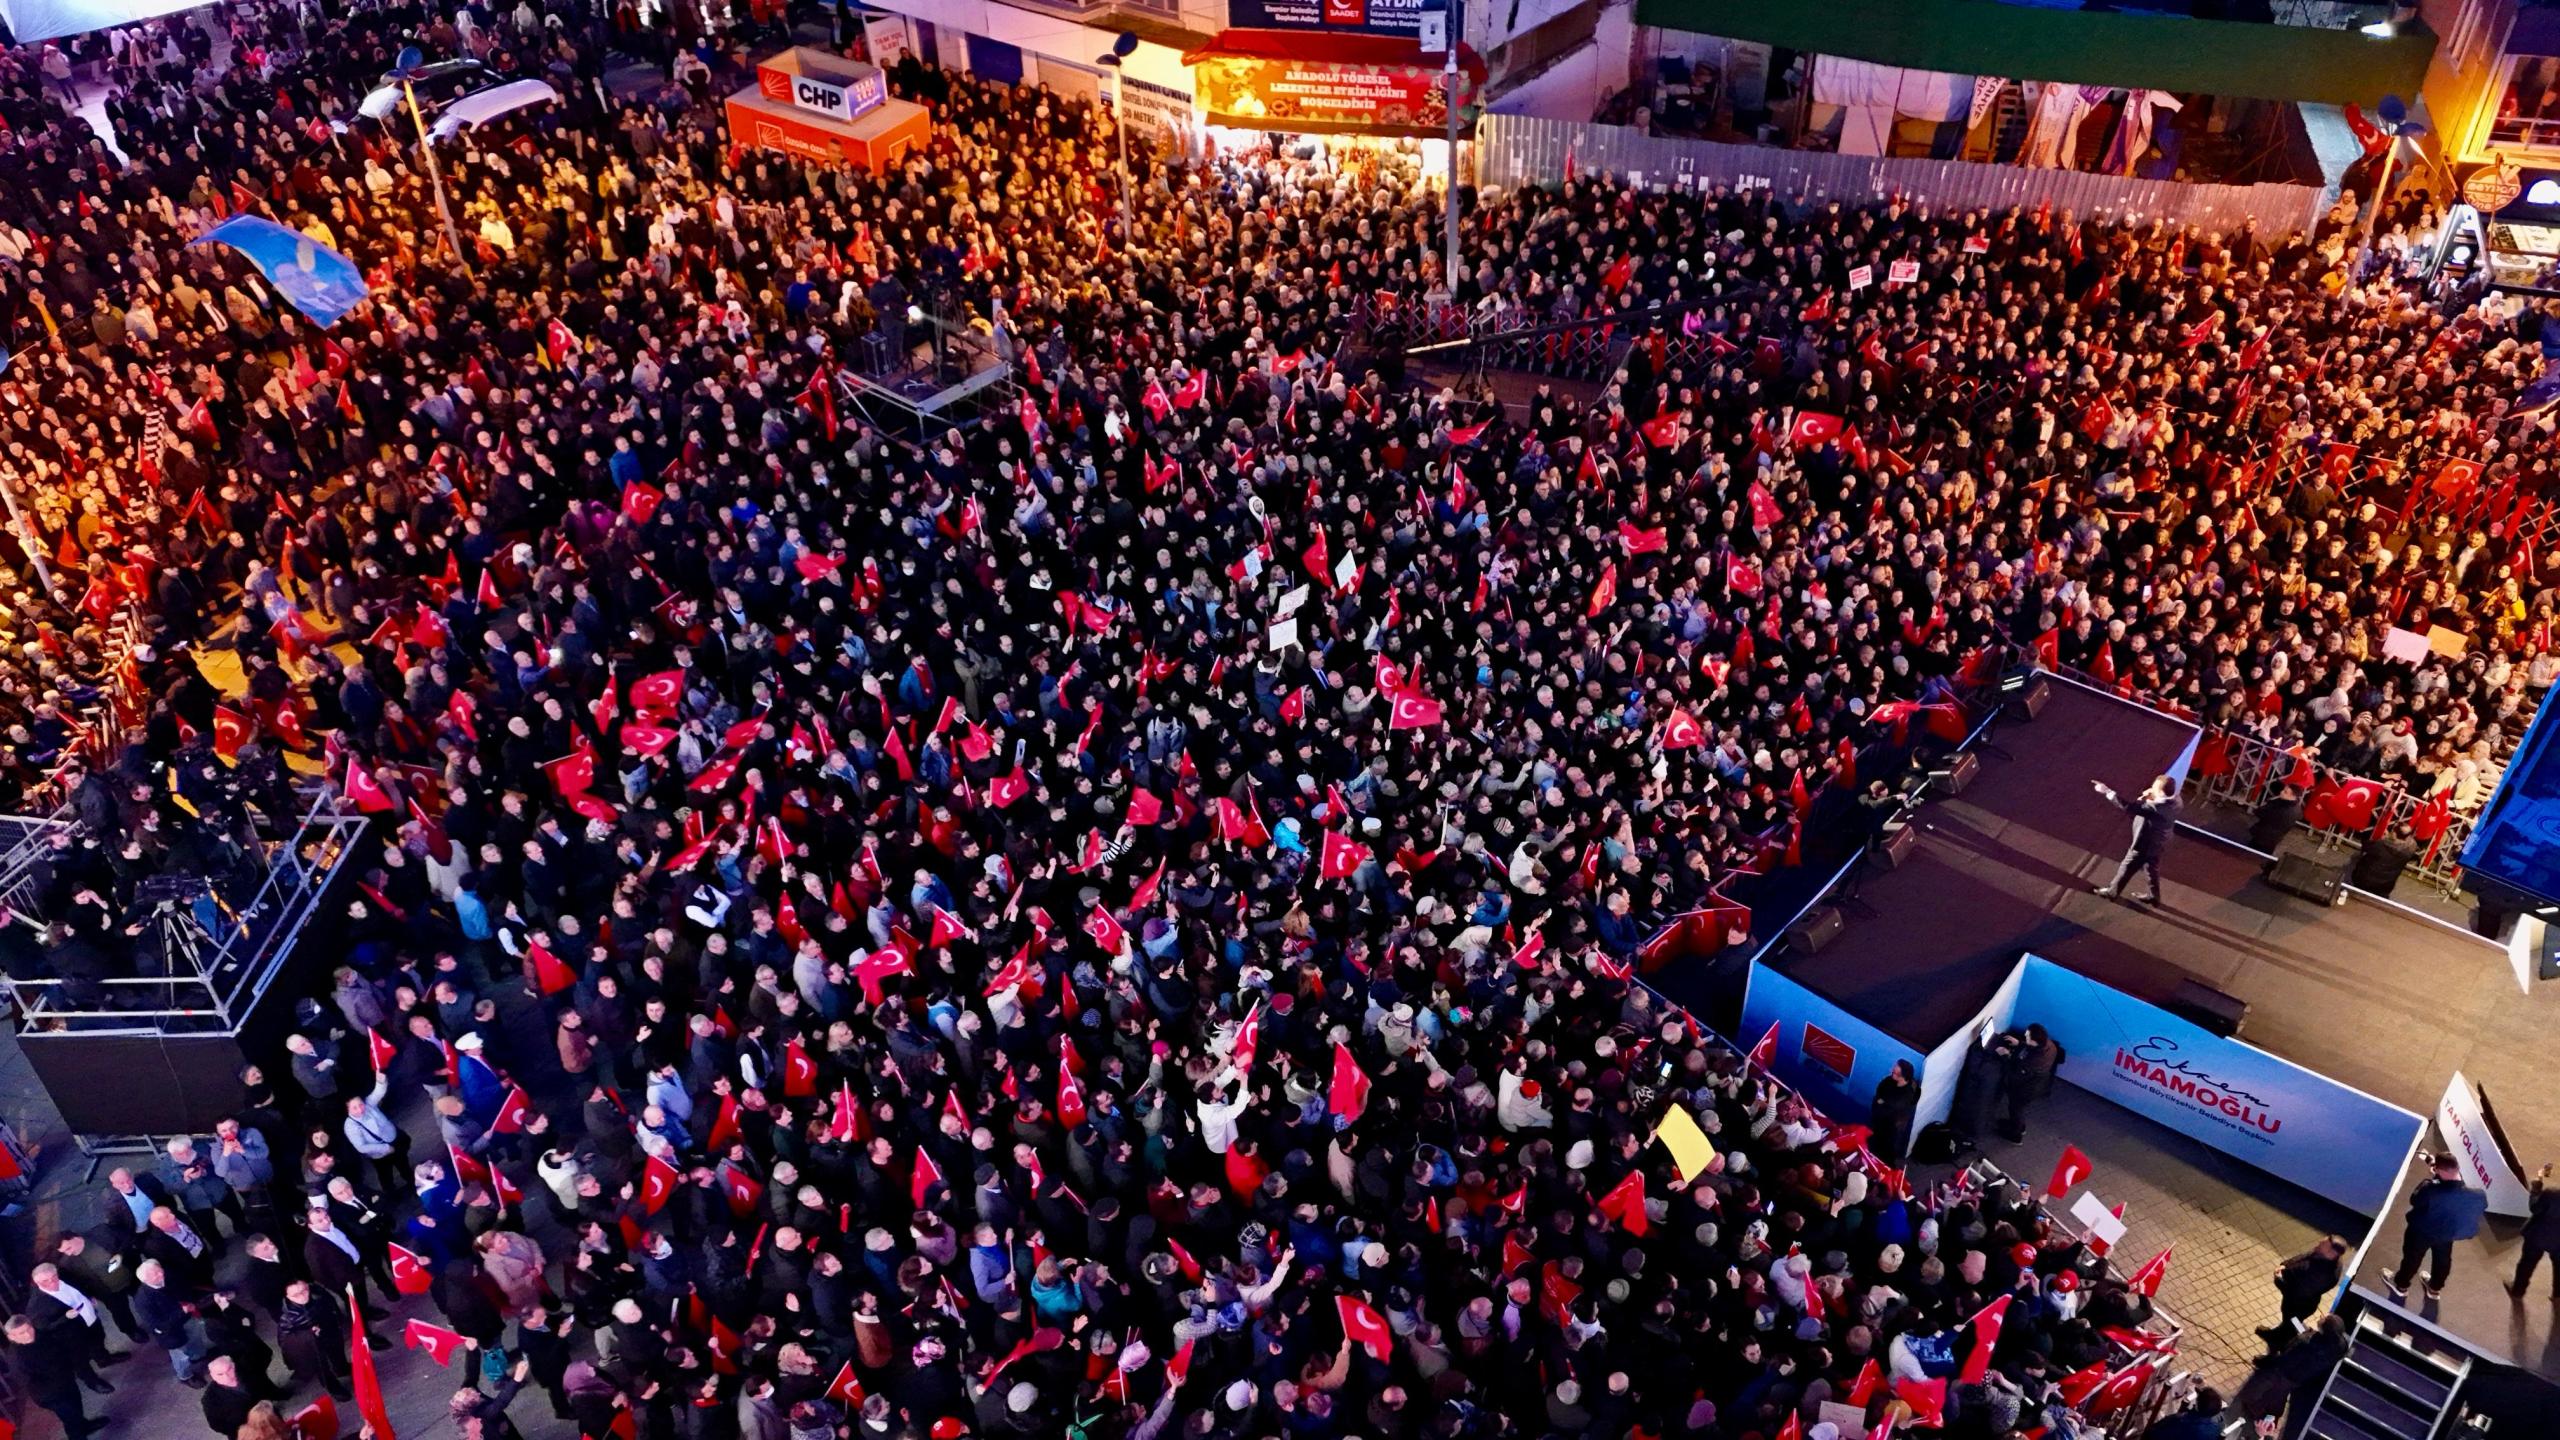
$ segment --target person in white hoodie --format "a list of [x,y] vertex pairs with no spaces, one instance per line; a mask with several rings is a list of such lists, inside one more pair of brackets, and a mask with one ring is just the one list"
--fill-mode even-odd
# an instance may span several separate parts
[[1537,1082],[1506,1069],[1500,1076],[1496,1118],[1504,1129],[1512,1131],[1550,1128],[1553,1122],[1552,1116],[1540,1100],[1541,1088]]

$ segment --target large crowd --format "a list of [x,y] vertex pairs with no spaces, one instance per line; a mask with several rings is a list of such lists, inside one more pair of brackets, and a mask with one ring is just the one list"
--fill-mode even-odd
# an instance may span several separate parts
[[[2122,1405],[2148,1299],[2012,1195],[1926,1190],[1663,1008],[1631,973],[1658,926],[1826,843],[1804,820],[1869,747],[1927,734],[2013,653],[2077,666],[2341,766],[2475,805],[2499,746],[2553,678],[2539,418],[2512,404],[2534,376],[2539,318],[2402,283],[2399,226],[2371,261],[2337,218],[2299,238],[1622,187],[1605,176],[1469,198],[1460,274],[1441,273],[1438,197],[1396,151],[1131,147],[1139,203],[1119,213],[1110,117],[1085,103],[900,62],[894,86],[932,108],[933,142],[879,176],[733,149],[710,93],[740,76],[706,36],[640,96],[601,83],[634,18],[527,2],[509,10],[231,5],[125,31],[103,60],[111,149],[37,47],[0,60],[1,477],[24,516],[4,611],[8,781],[79,822],[42,871],[41,933],[11,925],[8,969],[87,1009],[137,965],[137,885],[252,863],[317,797],[372,816],[352,894],[302,946],[314,999],[224,1131],[112,1180],[93,1228],[65,1231],[12,1361],[78,1440],[108,1315],[202,1389],[216,1432],[276,1440],[283,1391],[354,1393],[347,1341],[415,1292],[487,1368],[457,1372],[456,1426],[494,1440],[546,1410],[592,1437],[1206,1436],[1837,1436],[1887,1418],[1967,1436],[2076,1435]],[[1407,382],[1393,317],[1447,285],[1456,305],[1563,317],[1682,305],[1588,401],[1559,386],[1522,407]],[[962,318],[1012,361],[1019,403],[916,444],[864,422],[842,372],[913,303]],[[443,154],[458,257],[413,146],[353,110],[405,44],[559,82],[559,103],[461,138]],[[323,331],[196,232],[244,210],[299,228],[362,266],[374,298]],[[1651,1137],[1674,1108],[1705,1130],[1713,1157],[1692,1172]],[[2463,657],[2386,658],[2391,626],[2463,635]],[[2283,470],[2264,458],[2336,445],[2350,462]],[[2487,462],[2438,491],[2440,455]]]

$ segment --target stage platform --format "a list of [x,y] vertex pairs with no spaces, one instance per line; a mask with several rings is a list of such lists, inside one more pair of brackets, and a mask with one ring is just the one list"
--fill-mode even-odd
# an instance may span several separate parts
[[2415,911],[2358,897],[2333,909],[2275,891],[2259,879],[2260,857],[2199,832],[2182,833],[2166,854],[2166,902],[2158,907],[2102,899],[2089,888],[2110,879],[2129,834],[2129,820],[2090,789],[2091,778],[2135,790],[2182,752],[2192,728],[2111,697],[2058,681],[2040,718],[2001,725],[1975,784],[1920,811],[1921,842],[1906,866],[1867,875],[1838,938],[1814,956],[1775,949],[1761,961],[1920,1049],[1934,1043],[1985,1005],[2022,952],[2032,952],[2139,999],[2161,1004],[2188,977],[2249,1002],[2243,1040],[2397,1105],[2430,1114],[2456,1068],[2487,1089],[2528,1170],[2560,1154],[2560,1086],[2551,1085],[2549,1037],[2560,1022],[2560,1000],[2521,993],[2502,947]]

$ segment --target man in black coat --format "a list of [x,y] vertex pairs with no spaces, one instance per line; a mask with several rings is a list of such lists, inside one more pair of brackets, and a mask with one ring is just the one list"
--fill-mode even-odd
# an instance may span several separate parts
[[198,1372],[204,1348],[194,1335],[189,1297],[176,1289],[158,1260],[144,1260],[137,1269],[138,1284],[133,1299],[134,1312],[153,1342],[165,1349],[177,1379],[194,1386],[203,1383]]
[[365,1262],[353,1238],[337,1226],[326,1203],[313,1204],[308,1211],[309,1233],[302,1248],[306,1272],[314,1286],[338,1297],[352,1292],[360,1312],[357,1321],[368,1328],[372,1322],[373,1303],[368,1288]]
[[2160,861],[2169,837],[2175,831],[2180,809],[2175,779],[2161,774],[2140,795],[2128,799],[2101,782],[2093,782],[2093,788],[2110,803],[2134,816],[2131,842],[2112,879],[2095,892],[2111,900],[2124,892],[2138,867],[2149,881],[2150,894],[2141,898],[2156,905],[2160,900]]
[[[2560,1191],[2551,1186],[2555,1166],[2546,1162],[2532,1180],[2529,1213],[2521,1234],[2522,1246],[2516,1271],[2508,1287],[2512,1296],[2522,1299],[2535,1271],[2546,1254],[2560,1250]],[[2560,1300],[2560,1265],[2554,1265],[2554,1300]]]
[[2319,1309],[2320,1305],[2337,1289],[2342,1277],[2343,1259],[2348,1249],[2346,1242],[2338,1236],[2326,1236],[2306,1252],[2287,1261],[2272,1276],[2280,1297],[2280,1317],[2278,1323],[2255,1332],[2273,1348],[2280,1348],[2294,1339],[2297,1327]]
[[[87,1417],[81,1387],[89,1382],[75,1379],[76,1366],[63,1341],[41,1335],[31,1320],[22,1315],[9,1317],[5,1324],[8,1366],[17,1390],[60,1420],[67,1440],[83,1440],[103,1428],[103,1422]],[[91,1387],[105,1393],[114,1388],[101,1380]]]
[[227,1355],[216,1355],[206,1365],[206,1384],[200,1398],[205,1421],[218,1437],[235,1437],[260,1399],[244,1381],[233,1358]]

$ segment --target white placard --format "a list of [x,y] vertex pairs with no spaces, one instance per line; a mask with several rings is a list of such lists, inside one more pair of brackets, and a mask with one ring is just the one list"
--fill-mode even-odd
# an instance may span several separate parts
[[1278,608],[1278,616],[1285,618],[1293,615],[1305,605],[1311,594],[1311,585],[1302,583],[1281,596]]
[[2427,634],[2393,625],[2387,632],[2383,647],[2383,655],[2388,659],[2413,664],[2424,663],[2432,653]]
[[2126,1227],[2124,1221],[2113,1213],[2092,1191],[2084,1189],[2073,1204],[2071,1215],[2079,1222],[2084,1233],[2110,1249],[2122,1238]]
[[2454,1073],[2433,1118],[2450,1154],[2460,1163],[2464,1182],[2487,1193],[2487,1211],[2501,1216],[2522,1217],[2530,1212],[2530,1194],[2526,1181],[2509,1159],[2491,1131],[2477,1093],[2460,1070]]
[[1916,283],[1920,274],[1919,262],[1913,258],[1893,261],[1888,272],[1889,283],[1896,285]]
[[1301,643],[1299,622],[1294,618],[1286,618],[1275,623],[1269,630],[1269,646],[1275,651],[1299,647]]
[[1873,269],[1871,265],[1862,264],[1853,268],[1849,273],[1848,288],[1854,292],[1869,287],[1873,281]]
[[1644,184],[1644,172],[1640,170],[1630,170],[1627,176],[1627,182],[1631,188],[1642,188]]
[[1353,555],[1346,553],[1336,565],[1333,578],[1336,590],[1349,590],[1354,588],[1359,574],[1359,564]]

